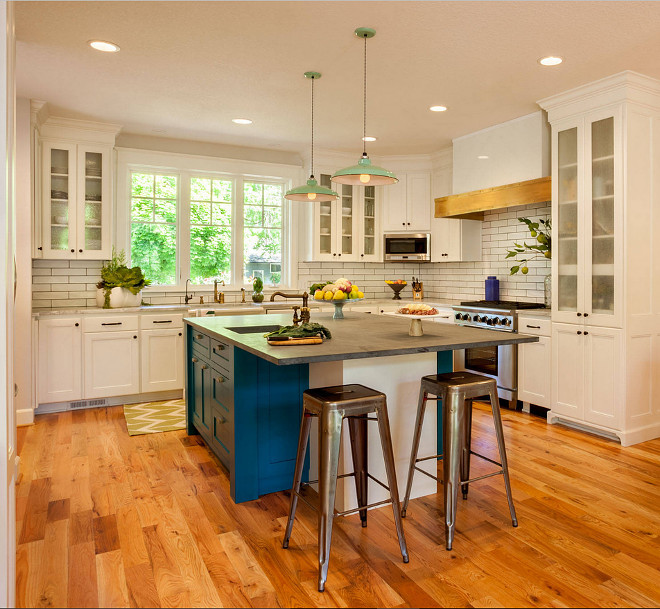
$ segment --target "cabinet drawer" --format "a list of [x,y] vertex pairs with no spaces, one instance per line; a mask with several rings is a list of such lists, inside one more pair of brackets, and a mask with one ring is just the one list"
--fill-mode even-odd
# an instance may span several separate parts
[[142,315],[140,318],[140,329],[145,330],[153,330],[175,328],[181,328],[183,325],[183,314],[176,314],[154,315]]
[[214,408],[220,407],[228,418],[233,420],[234,402],[234,393],[233,382],[229,375],[224,370],[213,367],[211,370],[211,402]]
[[231,470],[231,464],[234,445],[234,438],[233,423],[220,408],[212,408],[212,415],[211,443],[213,451],[227,468]]
[[125,316],[115,315],[117,316],[93,317],[83,317],[83,330],[85,333],[92,332],[119,331],[133,331],[138,329],[139,323],[139,317],[136,315]]
[[233,369],[233,346],[215,339],[210,339],[210,344],[211,352],[210,356],[212,362],[230,371]]
[[208,359],[210,350],[210,337],[206,335],[201,333],[192,327],[191,331],[192,347],[193,352],[201,357]]
[[551,320],[549,319],[529,318],[531,317],[526,318],[521,316],[518,321],[518,331],[523,334],[528,334],[533,335],[551,337]]

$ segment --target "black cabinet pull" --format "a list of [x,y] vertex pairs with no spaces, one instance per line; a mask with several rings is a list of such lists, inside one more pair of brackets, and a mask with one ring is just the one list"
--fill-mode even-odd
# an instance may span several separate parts
[[582,313],[578,312],[577,315],[579,317],[583,316],[582,315]]
[[167,324],[172,323],[172,320],[155,320],[151,323],[158,324]]
[[179,331],[178,336],[182,336],[182,333],[180,332]]
[[364,257],[365,254],[361,254],[361,257]]
[[408,222],[407,224],[409,227],[410,223],[410,222]]
[[338,254],[339,258],[342,254],[340,253]]
[[79,253],[82,253],[83,251],[83,249],[79,249]]
[[585,336],[589,334],[588,330],[587,332],[586,330],[584,333]]
[[133,338],[136,339],[139,337],[136,335],[134,335]]
[[116,326],[121,325],[124,323],[122,322],[102,322],[101,326]]
[[71,249],[71,253],[75,253],[75,249]]
[[42,245],[41,247],[40,245],[37,249],[40,251],[44,250],[43,249]]
[[79,327],[80,324],[77,322],[75,323],[75,327]]
[[538,326],[526,325],[527,328],[539,329],[542,327]]
[[582,335],[582,331],[577,331],[577,333],[578,335]]
[[589,314],[588,313],[584,313],[584,317],[588,317]]
[[334,253],[333,252],[333,256],[336,256],[338,254]]

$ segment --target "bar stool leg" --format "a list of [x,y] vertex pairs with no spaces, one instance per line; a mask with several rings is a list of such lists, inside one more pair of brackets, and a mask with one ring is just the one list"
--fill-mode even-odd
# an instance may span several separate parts
[[301,424],[294,476],[293,486],[291,492],[290,506],[289,515],[283,542],[283,548],[288,548],[298,501],[298,496],[297,494],[300,490],[302,474],[310,431],[312,416],[303,409],[303,414]]
[[[460,478],[462,481],[469,480],[470,474],[471,437],[472,417],[472,399],[467,399],[465,405],[465,416],[463,420],[464,424],[463,443],[461,454],[461,467]],[[468,484],[462,484],[462,495],[464,500],[466,500],[468,496]]]
[[464,397],[462,393],[453,391],[443,394],[443,470],[445,515],[446,549],[451,551],[455,532],[458,489],[460,484],[461,446],[463,442],[463,436],[465,409]]
[[319,422],[319,440],[320,454],[319,487],[318,540],[318,554],[319,570],[318,591],[323,593],[328,574],[336,491],[337,477],[343,415],[343,411],[331,409],[324,410]]
[[[367,478],[368,466],[367,418],[365,414],[357,417],[349,417],[348,422],[353,463],[354,466],[357,501],[359,507],[368,505],[368,478]],[[367,527],[367,508],[359,512],[362,527]]]
[[496,387],[489,390],[492,411],[500,458],[502,465],[505,487],[513,526],[517,527],[518,525],[516,513],[513,501],[510,483],[503,428],[500,409],[499,400]]
[[401,514],[395,464],[394,460],[388,414],[386,403],[377,407],[378,417],[378,424],[381,444],[387,477],[387,483],[389,487],[395,525],[398,537],[400,549],[404,563],[409,563],[409,558],[403,528]]
[[402,518],[405,518],[410,497],[418,454],[428,394],[424,390],[422,386],[420,389],[413,440],[412,444],[410,461],[407,480],[407,484],[401,514]]

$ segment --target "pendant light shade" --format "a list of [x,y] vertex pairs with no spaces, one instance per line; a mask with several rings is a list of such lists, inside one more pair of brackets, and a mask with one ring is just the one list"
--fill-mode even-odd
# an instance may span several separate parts
[[362,157],[357,164],[337,171],[331,178],[332,182],[349,185],[366,186],[389,185],[399,182],[394,173],[383,168],[373,165],[366,152],[366,124],[367,92],[367,39],[375,36],[376,32],[373,28],[360,27],[355,30],[355,35],[359,38],[364,39],[364,83],[363,106],[363,152]]
[[326,202],[333,201],[339,198],[339,194],[329,188],[319,185],[314,175],[314,81],[320,78],[321,74],[317,72],[305,72],[303,76],[311,80],[311,172],[310,177],[305,185],[294,188],[286,192],[285,199],[296,201],[301,201]]

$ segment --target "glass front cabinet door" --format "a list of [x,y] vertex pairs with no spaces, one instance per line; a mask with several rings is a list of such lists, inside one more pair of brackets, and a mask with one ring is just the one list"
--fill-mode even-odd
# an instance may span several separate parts
[[44,258],[83,259],[97,259],[109,258],[110,252],[110,148],[55,142],[44,142],[42,148],[42,221],[41,244],[38,249]]
[[553,321],[569,323],[585,323],[616,328],[620,323],[620,285],[622,250],[620,225],[622,209],[622,163],[620,117],[618,112],[608,111],[590,114],[570,122],[555,125],[553,143]]

